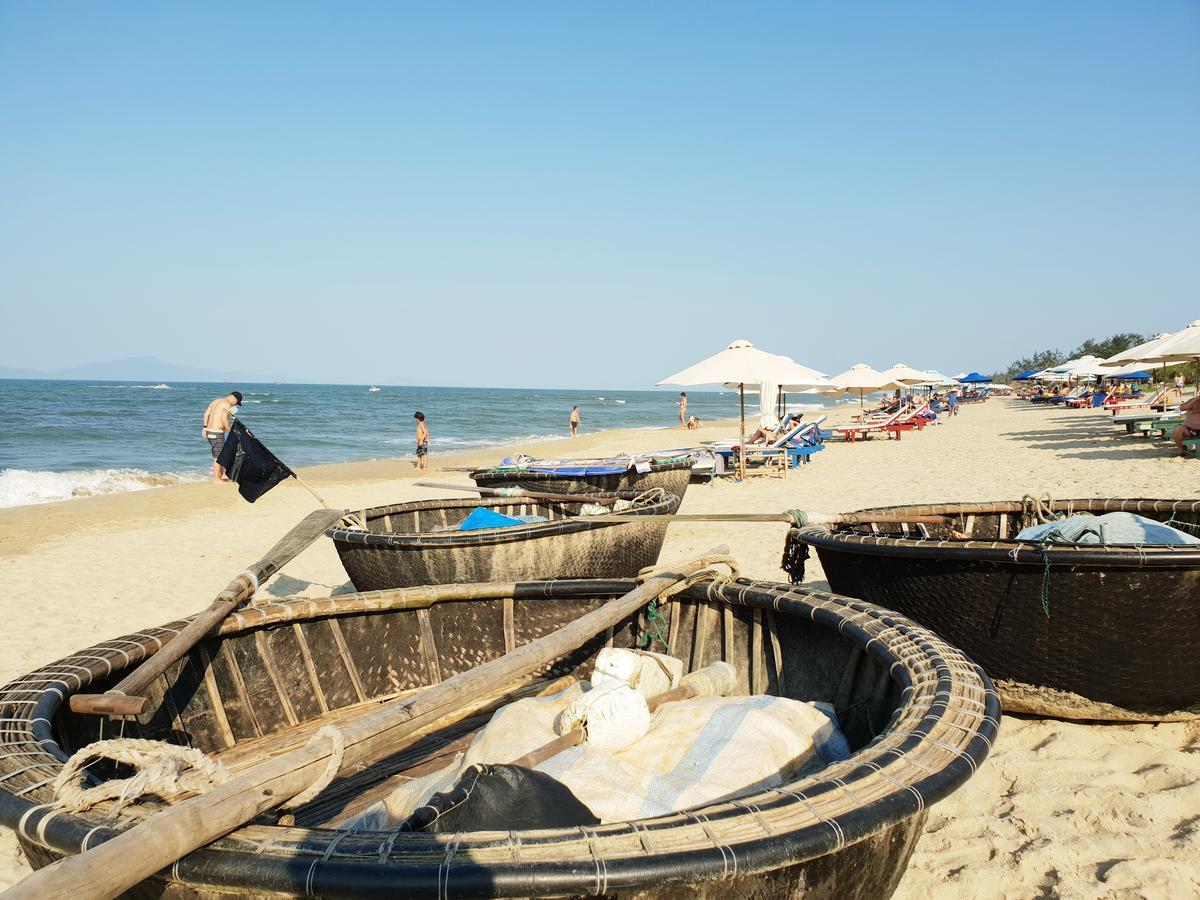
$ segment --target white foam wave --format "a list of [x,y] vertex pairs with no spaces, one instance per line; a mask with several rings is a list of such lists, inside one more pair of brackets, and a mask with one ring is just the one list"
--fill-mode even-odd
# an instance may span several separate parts
[[204,480],[204,476],[173,473],[152,473],[136,468],[103,469],[61,472],[53,472],[6,468],[0,470],[0,508],[55,502],[75,498],[120,493],[195,481]]

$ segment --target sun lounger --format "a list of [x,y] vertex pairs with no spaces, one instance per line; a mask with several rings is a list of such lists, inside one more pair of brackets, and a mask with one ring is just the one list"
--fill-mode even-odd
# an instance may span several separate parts
[[1164,387],[1148,397],[1146,395],[1126,401],[1118,401],[1106,403],[1104,407],[1114,413],[1142,408],[1147,408],[1165,403],[1165,398],[1169,388]]
[[837,426],[833,427],[833,433],[850,442],[854,442],[860,437],[881,432],[894,435],[896,439],[900,439],[902,429],[893,430],[890,428],[907,415],[908,410],[899,410],[885,419],[879,421]]
[[746,473],[768,473],[775,469],[785,478],[788,471],[810,461],[812,455],[824,449],[819,425],[828,417],[822,416],[812,422],[802,425],[796,431],[767,447],[745,447]]

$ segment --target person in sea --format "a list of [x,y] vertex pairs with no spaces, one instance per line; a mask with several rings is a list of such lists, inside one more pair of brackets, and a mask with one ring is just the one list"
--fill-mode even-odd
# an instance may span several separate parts
[[212,401],[208,406],[203,418],[202,435],[210,445],[213,461],[212,466],[214,482],[226,482],[231,481],[217,461],[225,444],[226,434],[230,427],[230,418],[234,408],[242,404],[242,394],[236,390]]
[[577,436],[578,430],[580,423],[580,410],[578,405],[574,405],[570,417],[570,431],[572,437]]
[[1200,395],[1179,404],[1179,411],[1185,414],[1184,421],[1173,430],[1173,439],[1180,456],[1186,455],[1183,441],[1187,438],[1200,437]]
[[687,418],[686,413],[688,402],[686,392],[681,392],[679,402],[678,400],[679,412],[679,418],[680,424],[686,426]]
[[415,465],[419,470],[424,471],[428,469],[428,458],[429,432],[423,411],[416,411],[413,416],[417,423],[416,428],[416,460]]

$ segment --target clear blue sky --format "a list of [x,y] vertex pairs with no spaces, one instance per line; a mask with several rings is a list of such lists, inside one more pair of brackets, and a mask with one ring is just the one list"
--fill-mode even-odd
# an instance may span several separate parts
[[831,373],[858,362],[991,371],[1030,351],[1124,331],[1173,330],[1200,316],[1200,3],[1150,2],[771,4],[41,3],[0,4],[0,365],[53,367],[133,355],[324,381],[475,385],[644,387],[741,337]]

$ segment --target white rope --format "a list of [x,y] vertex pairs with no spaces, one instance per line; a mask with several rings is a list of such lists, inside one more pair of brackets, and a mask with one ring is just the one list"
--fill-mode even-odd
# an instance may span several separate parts
[[304,790],[282,805],[285,810],[298,808],[309,802],[322,792],[333,780],[339,772],[345,752],[345,738],[341,731],[333,725],[325,725],[317,731],[309,741],[307,746],[312,746],[327,738],[331,744],[330,757],[325,771]]
[[[78,812],[108,801],[115,801],[111,814],[114,818],[125,806],[148,794],[166,798],[183,792],[202,793],[226,782],[232,777],[221,763],[212,759],[199,750],[158,741],[123,738],[94,742],[73,754],[55,780],[54,789],[57,806],[69,812]],[[83,770],[98,759],[107,759],[134,767],[136,774],[126,779],[111,779],[93,787],[83,788]]]

